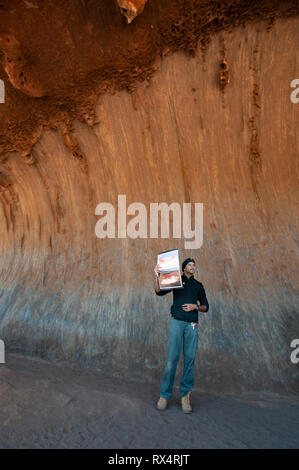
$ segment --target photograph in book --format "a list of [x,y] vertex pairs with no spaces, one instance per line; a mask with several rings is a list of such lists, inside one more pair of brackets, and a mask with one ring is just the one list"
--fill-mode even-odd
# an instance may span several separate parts
[[182,288],[182,282],[181,275],[178,249],[174,249],[165,252],[159,253],[157,257],[157,262],[160,268],[159,277],[158,276],[160,289],[178,288]]

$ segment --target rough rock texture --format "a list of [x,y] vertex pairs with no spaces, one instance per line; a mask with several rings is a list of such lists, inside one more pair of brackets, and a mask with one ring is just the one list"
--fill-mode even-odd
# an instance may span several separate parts
[[[297,184],[294,164],[299,144],[294,130],[299,108],[290,101],[290,84],[299,70],[295,47],[298,41],[298,2],[245,2],[148,1],[143,12],[128,26],[115,1],[7,1],[1,0],[1,78],[5,83],[5,103],[0,105],[0,189],[1,247],[0,334],[7,348],[45,357],[78,361],[118,374],[157,378],[161,376],[165,358],[171,297],[157,298],[153,291],[153,269],[157,252],[178,246],[182,257],[191,256],[197,260],[197,278],[203,282],[210,302],[210,312],[200,316],[198,361],[196,367],[196,380],[201,389],[213,391],[264,390],[298,393],[298,366],[290,362],[290,341],[299,336],[296,309],[295,227]],[[95,206],[103,201],[117,205],[118,194],[125,194],[128,202],[143,202],[148,209],[151,202],[202,202],[204,206],[204,242],[201,250],[185,250],[183,239],[98,239],[95,234]]]
[[143,12],[145,5],[147,2],[147,0],[117,0],[118,5],[120,8],[121,13],[123,14],[126,19],[127,23],[130,24],[137,16]]

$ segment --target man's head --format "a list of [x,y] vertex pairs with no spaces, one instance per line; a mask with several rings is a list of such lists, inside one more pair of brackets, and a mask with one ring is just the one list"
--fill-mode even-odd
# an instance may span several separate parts
[[182,266],[182,270],[185,275],[189,275],[189,276],[194,274],[195,270],[195,263],[194,259],[190,258],[187,258],[183,261]]

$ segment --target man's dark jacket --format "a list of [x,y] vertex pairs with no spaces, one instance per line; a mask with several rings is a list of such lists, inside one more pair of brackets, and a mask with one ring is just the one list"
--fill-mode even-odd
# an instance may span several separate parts
[[171,314],[174,318],[178,320],[198,323],[198,311],[196,310],[188,312],[182,309],[182,305],[186,303],[197,304],[198,299],[201,305],[205,305],[207,308],[207,312],[209,309],[209,305],[206,296],[205,290],[203,284],[195,279],[192,274],[188,279],[183,273],[182,278],[183,288],[167,289],[155,293],[159,296],[163,296],[172,291],[173,291],[173,304],[171,307]]

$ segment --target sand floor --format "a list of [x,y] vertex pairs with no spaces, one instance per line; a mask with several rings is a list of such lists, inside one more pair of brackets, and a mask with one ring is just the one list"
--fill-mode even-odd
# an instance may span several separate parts
[[34,448],[55,449],[63,448],[120,449],[190,449],[249,448],[299,448],[299,396],[284,397],[274,394],[237,396],[209,394],[194,390],[191,397],[193,413],[189,415],[183,414],[180,408],[179,391],[176,387],[168,409],[161,412],[154,407],[159,394],[159,383],[127,380],[105,376],[100,372],[92,369],[73,366],[18,354],[6,353],[6,364],[0,364],[0,449]]

